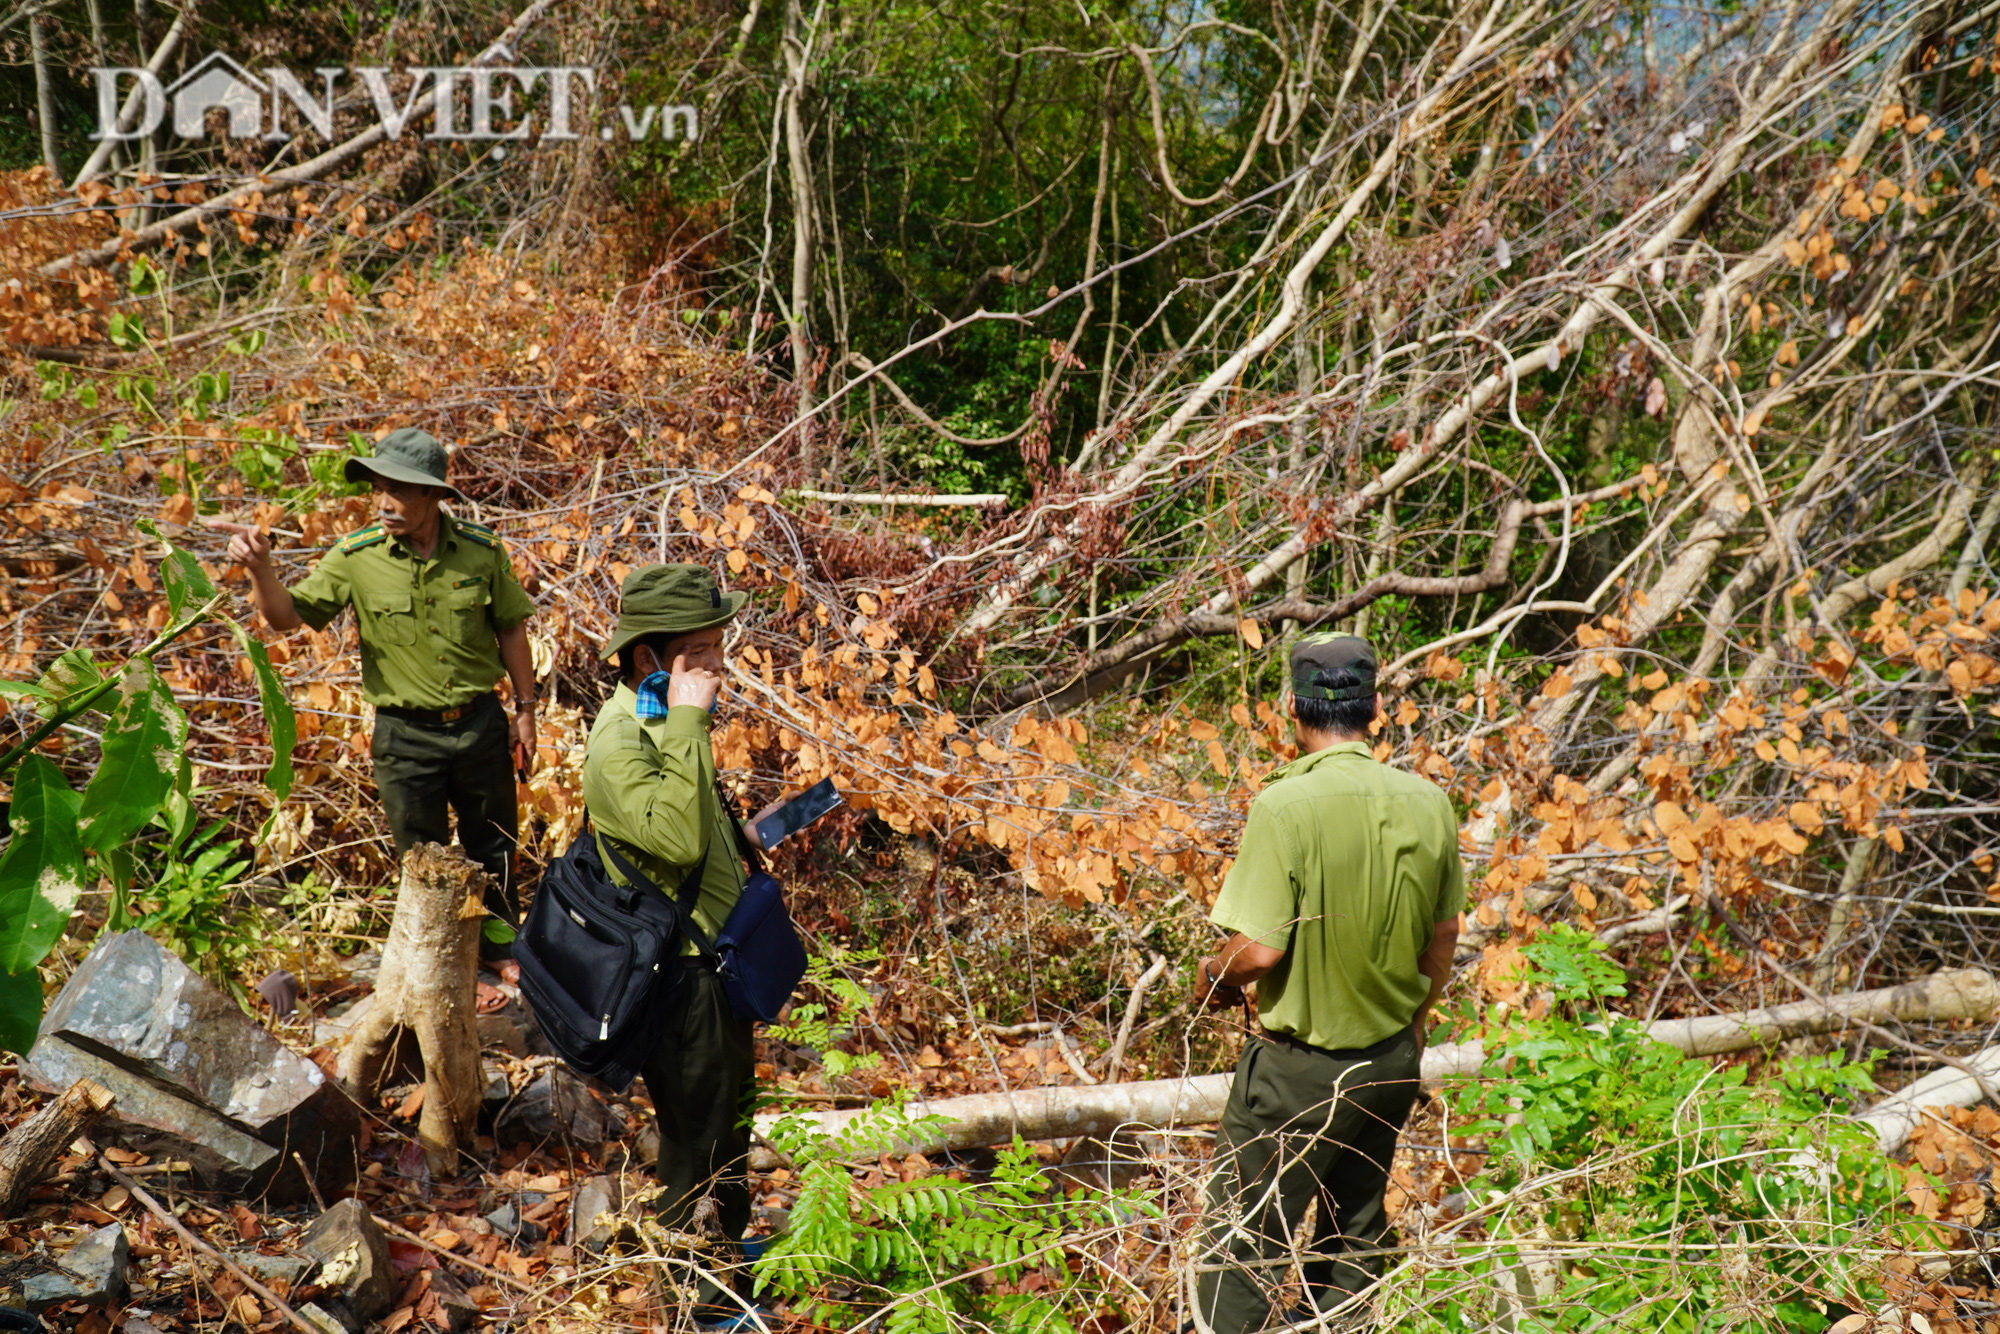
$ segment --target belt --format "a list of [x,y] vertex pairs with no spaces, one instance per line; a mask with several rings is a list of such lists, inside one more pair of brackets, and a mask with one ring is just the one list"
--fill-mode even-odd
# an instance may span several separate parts
[[1367,1060],[1382,1054],[1388,1047],[1407,1035],[1407,1030],[1400,1030],[1367,1047],[1330,1049],[1308,1043],[1290,1034],[1279,1032],[1267,1028],[1259,1030],[1259,1036],[1276,1045],[1288,1047],[1301,1052],[1341,1060]]
[[428,727],[442,727],[466,721],[485,704],[497,700],[490,692],[459,706],[445,709],[426,709],[388,705],[376,705],[376,714]]

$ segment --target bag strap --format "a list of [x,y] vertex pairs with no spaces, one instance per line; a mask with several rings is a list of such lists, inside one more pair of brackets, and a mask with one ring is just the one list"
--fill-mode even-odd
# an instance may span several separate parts
[[752,873],[761,874],[765,869],[764,863],[753,839],[748,836],[733,801],[724,788],[718,775],[715,781],[715,790],[723,812],[728,816],[739,850],[748,862]]
[[[719,956],[713,944],[694,918],[693,911],[699,896],[701,882],[705,873],[708,858],[706,850],[703,856],[690,870],[680,884],[675,895],[675,901],[680,911],[683,929],[705,959],[712,964],[719,964]],[[660,892],[656,884],[641,872],[619,851],[611,840],[599,836],[598,844],[612,859],[620,873],[637,886],[654,893]]]

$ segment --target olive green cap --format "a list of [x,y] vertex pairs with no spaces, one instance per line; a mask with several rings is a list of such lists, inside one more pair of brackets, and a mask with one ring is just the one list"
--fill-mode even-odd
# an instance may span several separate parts
[[463,499],[461,493],[447,482],[447,454],[440,442],[428,433],[416,428],[402,428],[392,432],[378,443],[374,456],[350,458],[345,464],[344,475],[348,482],[364,483],[376,478],[441,488],[454,498]]
[[622,585],[618,623],[601,656],[611,660],[623,646],[650,635],[687,633],[727,623],[751,598],[747,592],[723,592],[714,573],[702,565],[683,563],[649,565],[630,572]]
[[[1290,651],[1289,663],[1292,691],[1297,697],[1333,701],[1368,698],[1376,692],[1377,655],[1366,639],[1352,635],[1320,633],[1303,636]],[[1347,670],[1364,679],[1339,687],[1329,687],[1321,683],[1322,674]]]

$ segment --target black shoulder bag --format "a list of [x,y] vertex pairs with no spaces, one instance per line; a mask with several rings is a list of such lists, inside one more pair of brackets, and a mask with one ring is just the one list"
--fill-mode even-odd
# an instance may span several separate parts
[[657,1005],[664,992],[678,981],[685,958],[679,953],[682,936],[692,939],[710,966],[719,966],[716,949],[691,918],[706,865],[706,856],[686,874],[673,898],[667,897],[607,840],[603,845],[629,883],[614,884],[604,868],[596,835],[588,827],[546,868],[512,953],[520,968],[520,989],[554,1050],[573,1069],[622,1092],[645,1062],[657,1033]]

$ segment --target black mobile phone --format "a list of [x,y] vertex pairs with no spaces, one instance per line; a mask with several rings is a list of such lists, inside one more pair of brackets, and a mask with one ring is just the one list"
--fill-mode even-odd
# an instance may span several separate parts
[[773,848],[785,838],[807,827],[843,802],[831,779],[825,779],[788,801],[754,824],[758,842],[766,850]]

